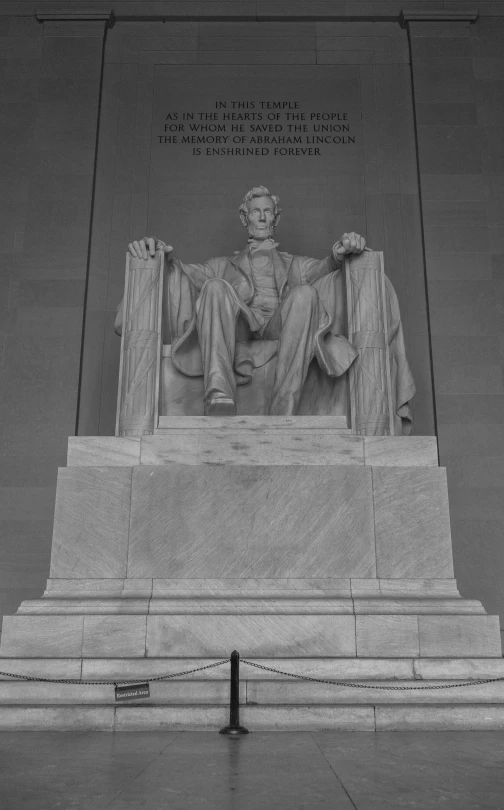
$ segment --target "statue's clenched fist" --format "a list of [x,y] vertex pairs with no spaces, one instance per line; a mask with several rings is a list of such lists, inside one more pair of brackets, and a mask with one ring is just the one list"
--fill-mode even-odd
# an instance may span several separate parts
[[166,254],[167,254],[173,251],[173,247],[154,237],[145,237],[142,239],[129,243],[128,248],[129,252],[132,257],[146,260],[149,256],[154,258],[156,251],[161,250]]
[[341,260],[345,255],[352,254],[359,254],[365,249],[366,243],[365,238],[354,232],[344,234],[333,247],[333,251],[335,258]]

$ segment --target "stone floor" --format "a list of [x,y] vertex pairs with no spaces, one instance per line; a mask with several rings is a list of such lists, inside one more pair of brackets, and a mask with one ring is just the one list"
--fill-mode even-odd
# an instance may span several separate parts
[[360,732],[256,732],[235,741],[211,732],[149,732],[111,733],[0,732],[0,807],[4,810],[159,810],[197,810],[256,810],[391,810],[395,808],[474,810],[504,807],[504,732],[422,732],[358,733]]

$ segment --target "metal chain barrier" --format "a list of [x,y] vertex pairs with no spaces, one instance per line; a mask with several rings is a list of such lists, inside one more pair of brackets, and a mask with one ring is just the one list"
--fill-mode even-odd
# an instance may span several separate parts
[[[288,672],[249,661],[245,659],[240,659],[242,663],[262,670],[271,672],[291,678],[306,681],[353,688],[368,689],[377,689],[393,691],[426,690],[434,690],[455,688],[485,684],[504,681],[504,677],[481,679],[457,683],[413,686],[394,686],[374,684],[370,684],[324,679]],[[137,684],[141,678],[131,679],[120,679],[104,681],[79,679],[75,678],[59,679],[38,677],[0,671],[0,676],[34,682],[86,685],[103,685],[107,686],[121,684]],[[217,662],[188,670],[170,674],[151,677],[143,679],[148,683],[163,681],[228,664],[231,659],[226,659]]]
[[[117,680],[102,681],[73,679],[59,679],[30,676],[0,671],[0,676],[29,681],[65,684],[90,685],[105,685],[107,686],[121,684],[137,684],[141,678],[126,680],[117,679]],[[144,679],[146,683],[166,680],[204,670],[230,663],[228,658],[217,662],[193,669],[166,675],[162,675]]]
[[504,681],[504,677],[481,679],[459,683],[444,684],[429,686],[392,686],[368,684],[323,679],[291,673],[279,670],[249,661],[245,659],[241,659],[241,663],[260,669],[272,672],[296,679],[339,686],[366,689],[376,689],[396,691],[419,690],[434,690],[454,688],[484,684],[501,681]]

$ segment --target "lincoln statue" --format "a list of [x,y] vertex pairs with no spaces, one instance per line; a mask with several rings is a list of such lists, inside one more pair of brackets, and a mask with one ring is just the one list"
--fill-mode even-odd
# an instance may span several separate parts
[[[159,250],[164,250],[168,276],[168,320],[171,336],[173,365],[185,375],[204,377],[204,415],[236,415],[236,386],[248,383],[254,370],[276,355],[276,370],[267,410],[271,416],[296,414],[309,366],[314,358],[327,376],[338,377],[345,373],[358,354],[345,335],[345,298],[341,272],[345,255],[362,253],[366,245],[365,238],[354,232],[344,233],[332,247],[329,256],[322,259],[295,256],[279,250],[273,235],[280,218],[279,199],[264,186],[256,186],[246,193],[239,209],[240,218],[248,233],[248,241],[244,248],[232,256],[212,258],[201,264],[184,263],[174,256],[173,247],[153,237],[144,237],[129,244],[130,256],[145,260]],[[392,286],[387,279],[387,292],[397,324],[394,334],[402,339],[397,301]],[[409,374],[404,353],[400,351],[401,379]],[[397,408],[405,408],[408,404],[399,393]],[[120,308],[115,328],[120,329]]]

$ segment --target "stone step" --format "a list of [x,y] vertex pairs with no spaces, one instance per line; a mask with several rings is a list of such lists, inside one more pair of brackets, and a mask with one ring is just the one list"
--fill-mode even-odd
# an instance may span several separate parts
[[[24,704],[29,705],[89,705],[93,704],[108,705],[116,705],[114,687],[114,683],[103,685],[41,683],[3,680],[0,684],[0,705]],[[229,680],[190,681],[178,679],[165,682],[155,682],[150,684],[150,697],[133,702],[152,705],[174,704],[201,705],[229,705]],[[240,685],[240,702],[246,704],[247,681],[242,681]]]
[[[365,689],[289,679],[284,675],[252,667],[241,660],[240,721],[251,731],[268,730],[334,729],[369,730],[432,729],[451,730],[504,728],[504,681],[443,689],[433,687],[486,678],[504,678],[504,659],[345,659],[257,659],[253,662],[285,671],[315,677],[385,686],[428,686],[424,691]],[[104,685],[35,683],[5,678],[0,679],[0,730],[151,730],[156,729],[217,730],[229,721],[229,663],[168,681],[150,683],[151,698],[120,705],[115,702],[113,682],[132,678],[141,681],[163,674],[170,674],[217,662],[211,659],[122,659],[1,659],[2,671],[42,677],[64,677],[111,681]]]
[[18,615],[4,617],[1,649],[3,657],[82,657],[86,658],[155,657],[228,657],[231,650],[237,649],[243,657],[363,657],[386,658],[425,657],[502,657],[499,617],[485,615],[428,615],[280,614],[275,614],[121,615]]
[[[250,731],[311,730],[395,731],[403,730],[504,730],[504,706],[495,704],[468,704],[464,705],[415,705],[359,706],[352,705],[244,706],[240,711],[240,723]],[[229,709],[225,706],[153,706],[149,705],[109,706],[46,706],[5,705],[0,707],[0,730],[68,730],[97,731],[204,730],[216,732],[229,722]]]
[[[504,658],[498,658],[387,658],[250,658],[251,662],[284,672],[330,680],[383,681],[421,682],[427,680],[442,682],[443,680],[462,681],[504,677]],[[115,681],[135,679],[140,681],[164,675],[170,675],[212,665],[224,660],[223,664],[200,670],[186,677],[192,681],[201,680],[205,681],[214,680],[229,682],[230,672],[229,659],[201,658],[75,658],[0,658],[0,671],[33,677]],[[250,681],[285,681],[285,675],[251,666],[242,662],[240,669],[241,678]],[[8,677],[0,676],[0,681],[10,681]]]
[[289,431],[334,430],[350,432],[348,426],[346,416],[280,416],[244,415],[228,417],[206,416],[159,416],[159,425],[155,432],[159,434],[163,431],[181,430],[185,431],[200,430],[228,430],[273,431],[284,430]]
[[366,437],[351,435],[349,430],[327,426],[327,420],[339,417],[297,417],[309,421],[304,425],[266,426],[260,417],[247,417],[256,421],[253,426],[242,424],[246,417],[228,417],[232,424],[217,418],[203,424],[192,424],[181,417],[181,424],[140,438],[104,437],[69,437],[67,463],[69,467],[104,467],[181,464],[191,465],[218,464],[241,466],[270,465],[354,465],[400,467],[436,467],[438,463],[436,438],[428,436]]
[[[424,681],[420,684],[401,681],[380,681],[379,688],[374,688],[378,685],[376,681],[354,681],[362,686],[340,686],[303,681],[245,681],[246,703],[252,705],[291,705],[334,704],[339,705],[426,704],[450,704],[479,703],[504,704],[504,681],[467,686],[452,686],[460,681]],[[401,689],[381,689],[386,686],[401,687]],[[412,685],[422,688],[409,689]],[[364,685],[372,688],[363,688]]]
[[212,427],[204,430],[175,429],[166,431],[163,435],[142,436],[140,447],[140,464],[149,465],[183,464],[196,465],[204,464],[245,465],[362,465],[385,466],[438,466],[437,445],[435,437],[392,437],[388,440],[369,441],[363,437],[342,434],[339,430],[316,429],[241,430],[237,429]]
[[354,579],[314,578],[250,578],[237,577],[222,579],[209,578],[187,579],[183,578],[165,579],[139,579],[133,578],[83,579],[50,578],[43,597],[58,599],[93,598],[104,600],[114,598],[129,599],[186,598],[190,597],[207,598],[261,598],[278,599],[333,598],[440,599],[456,599],[461,602],[455,578],[424,579],[382,578]]
[[184,598],[123,599],[63,598],[54,599],[48,598],[23,601],[16,615],[71,615],[75,614],[90,615],[94,614],[179,615],[221,615],[244,614],[264,615],[357,614],[361,615],[472,614],[485,614],[485,610],[479,601],[456,598],[389,599],[385,598],[367,599],[309,598],[245,598],[235,597],[229,598],[188,596]]
[[140,463],[144,465],[156,465],[179,464],[191,465],[216,464],[248,466],[263,465],[364,465],[364,442],[360,437],[342,435],[336,431],[295,430],[259,431],[211,430],[191,431],[173,430],[167,434],[142,437]]
[[[249,680],[243,677],[240,681],[240,704],[245,705],[327,705],[452,704],[477,703],[504,704],[504,681],[466,686],[453,686],[460,681],[438,680],[424,681],[420,684],[410,681],[353,681],[354,686],[342,686],[289,679],[273,681]],[[88,705],[92,704],[115,705],[114,683],[100,685],[44,683],[4,680],[0,682],[0,705]],[[150,697],[132,702],[144,705],[229,705],[229,682],[224,680],[194,680],[175,679],[164,682],[156,681],[150,683]],[[381,688],[391,685],[394,689]]]

